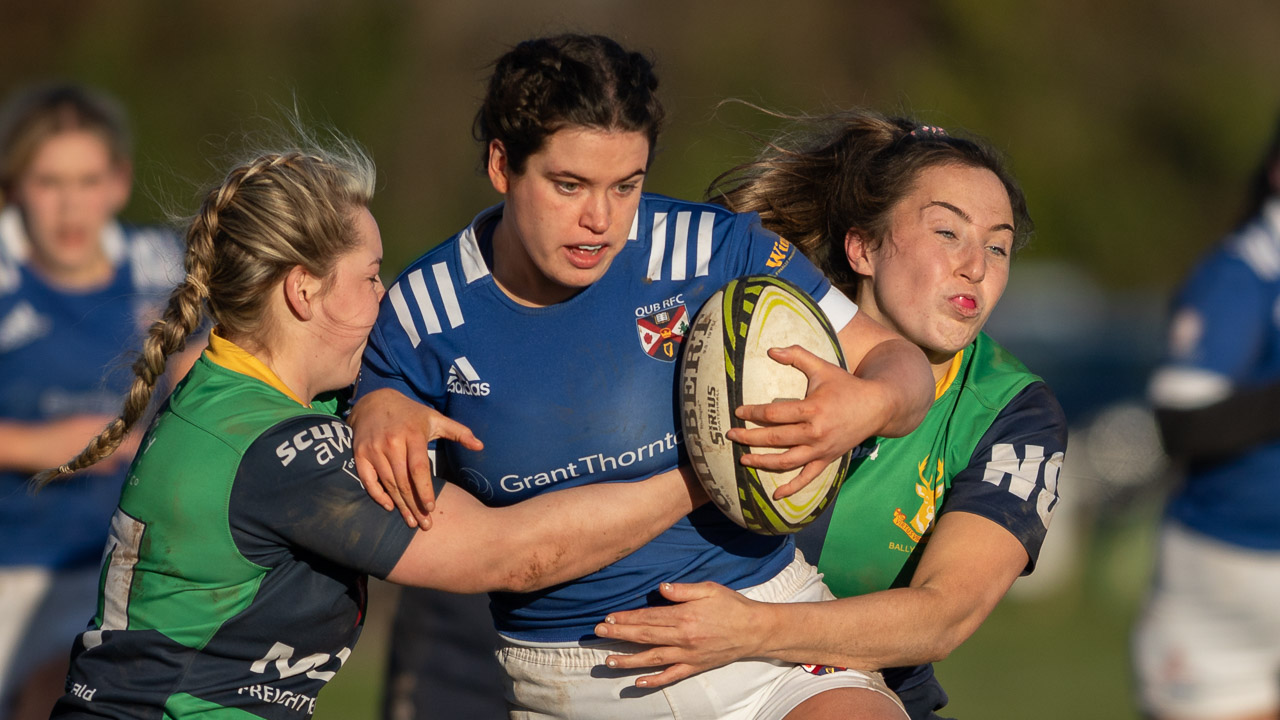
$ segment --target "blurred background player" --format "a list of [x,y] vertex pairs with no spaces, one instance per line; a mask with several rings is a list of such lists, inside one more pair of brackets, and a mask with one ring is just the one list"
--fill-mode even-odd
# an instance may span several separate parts
[[125,227],[114,218],[126,205],[131,185],[130,139],[124,114],[113,100],[87,88],[65,85],[33,88],[10,99],[0,121],[0,392],[0,609],[0,718],[45,718],[64,685],[70,642],[93,614],[99,564],[110,520],[136,440],[108,462],[36,495],[27,491],[29,475],[71,457],[112,418],[130,378],[120,354],[145,328],[181,273],[179,248],[170,233]]
[[832,508],[797,534],[797,545],[818,568],[838,600],[798,605],[755,603],[714,583],[662,585],[662,594],[679,605],[611,614],[596,634],[662,646],[636,655],[612,657],[619,667],[668,666],[646,682],[659,686],[743,657],[765,657],[815,664],[815,674],[834,666],[881,670],[913,720],[935,720],[948,699],[930,664],[944,658],[977,629],[1018,576],[1033,569],[1057,502],[1057,482],[1066,447],[1066,419],[1048,386],[981,330],[1007,287],[1013,253],[1027,241],[1032,227],[1022,191],[1000,156],[981,138],[957,136],[907,118],[853,110],[822,117],[797,119],[787,132],[768,143],[759,160],[725,174],[710,193],[735,211],[758,210],[765,226],[796,244],[869,315],[922,348],[934,371],[935,399],[924,422],[904,438],[875,438],[862,447]]
[[1142,708],[1154,718],[1257,720],[1280,718],[1280,494],[1280,288],[1280,125],[1253,179],[1246,212],[1239,226],[1201,260],[1174,299],[1165,358],[1152,376],[1149,390],[1168,455],[1185,463],[1185,480],[1169,499],[1160,535],[1156,574],[1150,596],[1135,631],[1134,650]]

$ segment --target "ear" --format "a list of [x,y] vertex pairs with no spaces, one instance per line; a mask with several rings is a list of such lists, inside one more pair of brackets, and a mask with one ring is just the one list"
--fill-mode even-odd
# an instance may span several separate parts
[[495,139],[490,141],[488,149],[487,171],[493,187],[500,193],[505,195],[509,187],[509,181],[508,174],[510,170],[504,144],[499,140]]
[[286,275],[283,286],[286,302],[293,315],[303,321],[309,321],[314,317],[316,304],[318,300],[322,285],[321,280],[299,265],[295,265]]
[[113,216],[123,211],[130,197],[133,178],[132,164],[127,161],[120,161],[114,165],[108,181],[110,185],[112,214]]
[[845,241],[845,253],[851,269],[860,275],[869,276],[874,275],[874,264],[868,247],[869,243],[866,235],[863,231],[856,228],[851,228],[846,232]]

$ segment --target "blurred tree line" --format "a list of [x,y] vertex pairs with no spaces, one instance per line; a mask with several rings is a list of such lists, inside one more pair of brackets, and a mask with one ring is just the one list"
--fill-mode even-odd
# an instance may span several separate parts
[[672,195],[696,197],[719,171],[750,156],[753,143],[742,131],[770,129],[769,119],[740,106],[716,109],[722,98],[735,97],[785,112],[814,112],[855,105],[916,113],[923,121],[984,134],[1007,151],[1024,184],[1039,231],[1026,256],[1072,260],[1112,288],[1168,288],[1198,253],[1237,219],[1246,180],[1280,113],[1280,4],[1270,0],[1133,0],[1119,3],[1101,0],[827,0],[710,2],[575,0],[502,3],[491,0],[223,0],[216,2],[72,0],[0,0],[0,95],[38,80],[74,78],[119,95],[132,113],[137,143],[137,189],[126,216],[141,223],[192,210],[196,188],[210,182],[247,133],[280,123],[280,107],[298,103],[309,120],[326,123],[366,144],[379,164],[381,190],[374,207],[387,245],[386,277],[497,199],[478,170],[479,149],[471,138],[471,122],[491,60],[524,37],[567,31],[606,33],[656,59],[671,119],[647,188]]

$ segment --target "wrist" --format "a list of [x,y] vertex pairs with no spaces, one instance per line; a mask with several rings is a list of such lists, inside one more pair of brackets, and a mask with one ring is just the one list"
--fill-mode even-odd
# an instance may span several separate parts
[[751,601],[751,632],[747,634],[754,640],[749,653],[743,657],[764,657],[774,659],[785,659],[786,649],[783,643],[788,635],[785,622],[782,616],[787,610],[792,609],[792,604]]

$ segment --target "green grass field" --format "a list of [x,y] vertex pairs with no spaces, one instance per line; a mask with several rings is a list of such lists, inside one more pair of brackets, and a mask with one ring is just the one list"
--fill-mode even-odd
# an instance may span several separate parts
[[[1080,720],[1136,720],[1127,645],[1130,625],[1149,577],[1153,520],[1150,510],[1140,509],[1131,521],[1082,534],[1077,546],[1083,561],[1072,563],[1064,583],[1052,592],[1026,599],[1017,593],[1005,599],[973,637],[938,666],[938,672],[952,699],[948,712],[961,720]],[[378,717],[387,630],[394,602],[395,588],[371,582],[370,618],[362,640],[345,667],[320,697],[316,720],[361,720]]]

